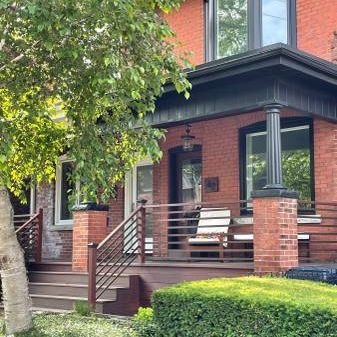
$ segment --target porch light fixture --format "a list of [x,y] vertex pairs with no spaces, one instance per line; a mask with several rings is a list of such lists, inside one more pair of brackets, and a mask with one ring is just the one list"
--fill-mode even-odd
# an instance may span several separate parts
[[191,130],[191,125],[189,124],[186,125],[185,134],[181,136],[181,137],[183,141],[183,150],[186,152],[192,151],[194,146],[193,146],[192,142],[194,138],[195,140],[195,136],[190,135]]

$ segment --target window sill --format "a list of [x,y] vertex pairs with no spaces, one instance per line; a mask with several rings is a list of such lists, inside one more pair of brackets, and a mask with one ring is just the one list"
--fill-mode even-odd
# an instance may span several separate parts
[[73,229],[73,225],[71,224],[67,224],[69,225],[55,225],[53,226],[48,230],[53,231],[72,231]]

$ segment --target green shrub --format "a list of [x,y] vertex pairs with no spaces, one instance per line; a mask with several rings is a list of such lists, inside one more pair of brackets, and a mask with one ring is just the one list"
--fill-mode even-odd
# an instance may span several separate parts
[[74,311],[78,314],[82,316],[90,316],[92,312],[92,309],[87,301],[76,301],[74,307]]
[[154,323],[153,318],[153,310],[150,308],[139,308],[137,313],[134,317],[134,325],[133,323],[134,328],[140,337],[154,337],[158,336],[158,329],[156,324]]
[[154,293],[153,297],[154,319],[160,329],[159,336],[172,337],[308,337],[337,337],[337,287],[329,285],[307,281],[291,280],[283,278],[268,278],[244,277],[232,279],[218,279],[186,283],[172,287],[161,289]]

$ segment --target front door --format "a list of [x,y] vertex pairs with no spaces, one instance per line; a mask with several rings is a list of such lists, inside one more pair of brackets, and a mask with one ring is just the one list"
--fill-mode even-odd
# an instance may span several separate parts
[[175,220],[170,222],[169,228],[170,240],[169,248],[171,256],[180,257],[185,255],[185,251],[189,249],[187,242],[189,236],[195,234],[197,221],[185,220],[197,217],[198,213],[196,209],[200,204],[202,200],[202,158],[201,149],[190,152],[180,152],[171,154],[171,170],[170,193],[171,197],[170,202],[174,204],[183,204],[171,209],[172,213],[170,218]]
[[197,204],[201,202],[202,198],[202,164],[201,151],[195,151],[191,152],[185,152],[176,154],[175,167],[174,169],[175,173],[176,184],[171,185],[171,189],[175,189],[172,193],[173,200],[170,200],[175,203],[193,203]]

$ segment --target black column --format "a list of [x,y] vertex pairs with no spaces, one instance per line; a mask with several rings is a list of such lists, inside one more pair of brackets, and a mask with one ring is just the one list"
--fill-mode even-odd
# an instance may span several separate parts
[[282,174],[281,140],[280,111],[281,113],[282,106],[278,104],[271,104],[264,107],[266,113],[267,135],[266,143],[267,177],[267,184],[263,189],[285,189],[283,185]]

